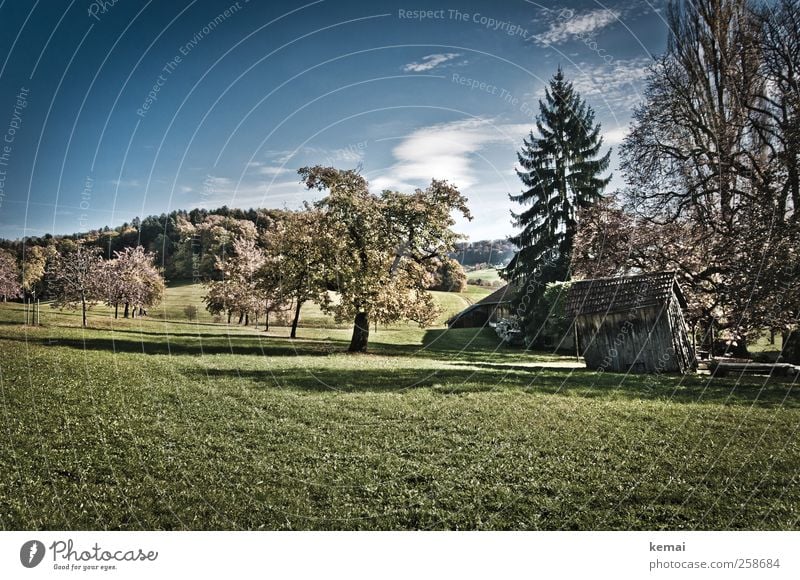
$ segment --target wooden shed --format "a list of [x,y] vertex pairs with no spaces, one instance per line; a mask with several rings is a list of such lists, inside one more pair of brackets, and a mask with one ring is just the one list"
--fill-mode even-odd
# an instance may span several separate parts
[[477,302],[469,306],[446,321],[447,326],[451,328],[462,328],[481,327],[507,317],[511,314],[511,302],[517,290],[509,284],[503,286]]
[[685,373],[696,369],[696,360],[688,337],[682,311],[686,303],[673,271],[635,276],[578,281],[572,283],[566,306],[566,313],[574,319],[579,348],[588,369],[623,372],[674,372]]

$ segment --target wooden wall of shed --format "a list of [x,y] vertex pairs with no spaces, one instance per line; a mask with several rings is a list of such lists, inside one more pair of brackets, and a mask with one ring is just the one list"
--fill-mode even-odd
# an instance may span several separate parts
[[670,307],[671,303],[660,307],[646,307],[619,313],[598,313],[579,316],[576,321],[582,352],[588,369],[622,372],[685,372],[687,367],[685,349],[689,347],[684,327],[680,326],[683,338],[675,336],[677,328],[673,328],[675,315]]
[[669,323],[672,330],[673,346],[677,364],[680,368],[680,372],[687,372],[696,370],[697,365],[696,356],[691,343],[682,311],[677,299],[673,296],[670,302],[667,312],[669,319]]

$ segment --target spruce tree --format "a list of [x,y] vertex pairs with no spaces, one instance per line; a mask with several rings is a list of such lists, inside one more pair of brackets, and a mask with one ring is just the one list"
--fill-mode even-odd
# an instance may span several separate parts
[[[594,121],[595,113],[574,89],[559,67],[545,92],[545,99],[538,102],[540,111],[536,121],[537,137],[532,130],[517,155],[521,169],[516,171],[526,189],[518,195],[509,195],[511,200],[528,207],[520,213],[512,212],[514,225],[522,231],[509,239],[520,249],[505,271],[505,276],[516,283],[522,296],[527,295],[526,303],[535,302],[542,296],[548,282],[563,281],[569,278],[570,260],[577,223],[577,211],[598,201],[612,176],[600,177],[609,167],[611,150],[599,157],[602,141],[599,124]],[[541,321],[532,320],[530,307],[522,313],[527,335],[533,339]]]

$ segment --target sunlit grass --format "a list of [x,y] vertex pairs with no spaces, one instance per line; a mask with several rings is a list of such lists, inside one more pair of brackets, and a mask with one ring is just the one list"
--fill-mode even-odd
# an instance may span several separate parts
[[[42,327],[23,327],[20,304],[0,304],[0,527],[8,529],[789,529],[797,528],[800,404],[795,385],[750,377],[741,382],[697,376],[628,376],[586,372],[570,357],[501,348],[491,329],[424,329],[405,323],[373,331],[368,356],[345,353],[350,331],[309,308],[297,340],[289,340],[287,327],[258,328],[211,323],[206,314],[191,323],[182,316],[182,305],[200,298],[197,286],[170,287],[161,316],[114,320],[106,307],[92,309],[89,329],[81,329],[79,314],[42,307]],[[448,308],[458,308],[461,295],[436,297]]]

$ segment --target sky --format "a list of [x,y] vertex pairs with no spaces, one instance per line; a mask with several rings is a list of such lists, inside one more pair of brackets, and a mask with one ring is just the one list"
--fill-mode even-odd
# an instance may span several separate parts
[[469,200],[473,221],[459,220],[455,229],[473,240],[504,238],[514,232],[508,195],[522,190],[515,172],[516,152],[533,127],[544,88],[559,66],[596,113],[606,145],[612,147],[611,190],[624,184],[615,154],[641,96],[649,64],[666,49],[665,0],[542,3],[524,0],[438,2],[377,0],[370,2],[341,1],[155,0],[0,0],[0,238],[72,233],[130,222],[135,217],[197,207],[265,207],[294,209],[323,195],[303,189],[295,172],[302,166],[318,164],[360,169],[373,191],[424,188],[433,178],[450,180]]

